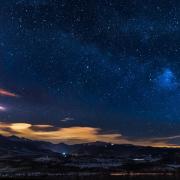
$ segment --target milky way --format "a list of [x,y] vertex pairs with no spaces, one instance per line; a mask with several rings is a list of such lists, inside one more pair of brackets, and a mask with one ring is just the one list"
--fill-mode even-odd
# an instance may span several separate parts
[[12,123],[49,124],[60,128],[86,127],[99,128],[108,134],[117,133],[134,140],[145,138],[145,139],[173,137],[169,143],[176,145],[180,145],[179,137],[180,133],[180,31],[179,21],[180,17],[180,5],[178,1],[132,0],[94,0],[88,1],[76,0],[1,0],[0,5],[0,103],[0,122]]

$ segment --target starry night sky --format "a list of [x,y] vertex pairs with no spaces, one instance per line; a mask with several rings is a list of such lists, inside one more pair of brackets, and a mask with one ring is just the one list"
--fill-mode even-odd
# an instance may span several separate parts
[[141,139],[147,140],[157,138],[174,145],[180,145],[180,27],[179,23],[180,17],[180,1],[176,0],[94,0],[0,0],[0,95],[0,121],[7,124],[15,123],[44,124],[50,124],[55,128],[89,127],[100,128],[101,133],[118,133],[135,142]]

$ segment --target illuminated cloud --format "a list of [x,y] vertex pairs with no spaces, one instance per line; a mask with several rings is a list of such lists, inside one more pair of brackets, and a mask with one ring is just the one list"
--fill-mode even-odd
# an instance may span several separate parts
[[[29,139],[49,141],[56,143],[61,142],[65,142],[70,144],[77,143],[91,142],[98,141],[118,142],[118,140],[121,136],[120,134],[112,133],[107,133],[105,134],[100,131],[102,130],[98,128],[88,127],[79,127],[79,126],[64,128],[55,127],[50,125],[34,125],[27,123],[0,123],[0,133],[4,135],[16,135],[20,137],[31,138]],[[50,130],[46,129],[50,127]]]
[[7,136],[14,135],[21,137],[30,138],[28,139],[36,140],[51,141],[49,142],[57,143],[62,142],[70,144],[83,143],[99,141],[114,143],[121,144],[130,144],[146,146],[163,147],[180,147],[174,144],[170,143],[170,141],[175,139],[180,138],[180,135],[168,137],[157,138],[153,138],[131,139],[132,138],[122,136],[120,133],[107,133],[103,132],[103,130],[99,128],[89,127],[85,127],[75,126],[71,127],[61,128],[46,124],[34,125],[27,123],[6,123],[0,122],[0,134]]
[[0,95],[3,96],[15,97],[19,97],[17,94],[10,92],[4,89],[0,89]]
[[43,128],[50,128],[54,126],[50,125],[33,125],[33,127],[45,129]]

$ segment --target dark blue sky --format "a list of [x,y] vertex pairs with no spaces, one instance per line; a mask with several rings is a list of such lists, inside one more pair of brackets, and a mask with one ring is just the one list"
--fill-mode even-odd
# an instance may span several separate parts
[[[101,128],[105,131],[118,132],[130,138],[147,138],[176,136],[180,134],[180,18],[180,2],[176,0],[159,1],[155,0],[70,0],[1,0],[0,7],[0,88],[18,94],[20,98],[0,97],[0,104],[8,109],[0,113],[0,119],[4,122],[26,122],[34,124],[51,124],[59,127],[82,126],[88,126]],[[174,139],[176,144],[180,144],[178,139]]]

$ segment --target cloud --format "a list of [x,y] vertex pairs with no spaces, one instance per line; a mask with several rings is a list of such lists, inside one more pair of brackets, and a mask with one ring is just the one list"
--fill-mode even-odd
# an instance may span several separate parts
[[15,135],[19,137],[23,137],[28,138],[34,140],[41,140],[56,143],[62,142],[70,144],[83,143],[99,141],[114,143],[119,144],[130,144],[146,146],[163,147],[180,147],[178,145],[171,143],[171,139],[172,140],[180,138],[180,135],[167,137],[155,138],[132,138],[124,136],[119,133],[112,133],[104,132],[102,129],[93,127],[78,126],[74,126],[63,128],[58,127],[46,124],[41,124],[35,125],[28,123],[10,123],[0,122],[0,134],[7,136]]
[[63,119],[62,118],[61,122],[73,121],[75,119],[71,117],[67,117]]
[[106,133],[104,134],[100,128],[88,127],[84,127],[76,126],[64,128],[55,127],[51,125],[34,125],[27,123],[2,123],[1,121],[0,126],[0,133],[4,135],[16,135],[20,137],[23,137],[32,139],[37,140],[41,140],[53,142],[55,143],[64,142],[71,144],[77,143],[92,142],[97,141],[118,142],[118,140],[121,136],[120,134],[112,133]]
[[15,97],[19,97],[17,94],[10,92],[4,89],[0,89],[0,96],[4,96]]
[[50,128],[54,126],[50,125],[33,125],[33,127],[45,129],[43,128]]

